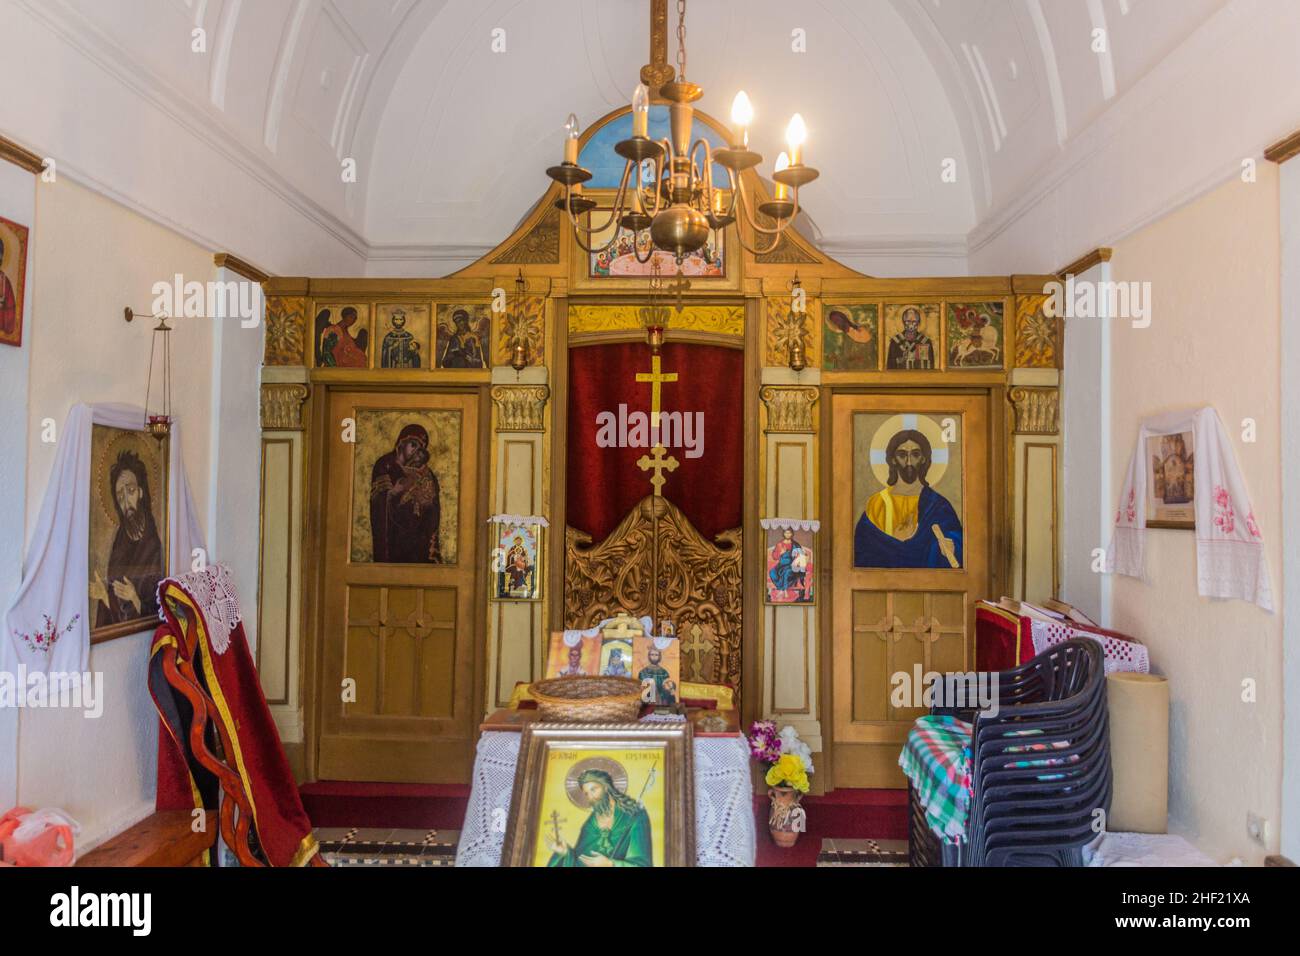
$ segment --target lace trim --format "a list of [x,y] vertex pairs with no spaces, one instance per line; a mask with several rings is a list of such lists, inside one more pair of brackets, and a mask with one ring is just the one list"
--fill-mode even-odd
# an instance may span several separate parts
[[[208,566],[202,570],[174,576],[167,580],[175,580],[194,601],[203,613],[208,627],[210,643],[215,653],[222,654],[229,648],[232,632],[243,623],[242,613],[231,572],[227,565],[217,564]],[[160,620],[164,620],[161,597],[158,602]],[[162,581],[158,587],[161,593]]]

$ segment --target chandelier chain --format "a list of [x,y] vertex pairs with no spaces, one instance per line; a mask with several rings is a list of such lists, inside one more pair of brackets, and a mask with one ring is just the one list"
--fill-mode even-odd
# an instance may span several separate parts
[[677,31],[678,47],[677,60],[679,81],[685,82],[686,74],[686,29],[685,24],[686,0],[678,0],[677,6],[679,21]]

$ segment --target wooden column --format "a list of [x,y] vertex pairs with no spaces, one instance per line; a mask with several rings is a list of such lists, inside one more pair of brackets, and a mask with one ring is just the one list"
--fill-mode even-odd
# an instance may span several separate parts
[[1034,602],[1060,597],[1060,534],[1059,501],[1061,454],[1059,374],[1063,357],[1062,320],[1049,314],[1049,301],[1037,279],[1016,290],[1015,365],[1009,372],[1007,397],[1014,410],[1010,448],[1012,458],[1008,472],[1012,478],[1010,571],[1011,597]]
[[311,390],[304,361],[306,298],[271,296],[266,303],[266,342],[261,380],[260,558],[258,568],[257,665],[264,693],[296,774],[305,773],[303,696],[302,692],[302,554],[307,411]]
[[[493,375],[492,400],[492,509],[494,514],[546,515],[549,511],[544,480],[546,456],[546,409],[550,395],[543,368],[530,368],[519,376],[511,369],[496,368]],[[484,699],[489,710],[507,705],[517,681],[530,681],[542,675],[546,637],[545,602],[559,598],[543,592],[542,602],[488,601],[487,691]],[[563,535],[563,528],[552,524],[543,535]],[[543,553],[549,553],[544,540]]]
[[[765,368],[760,394],[763,404],[763,517],[818,519],[815,410],[820,394],[818,370],[812,369],[796,374],[778,368]],[[763,606],[763,664],[761,709],[763,716],[795,727],[814,752],[822,750],[818,694],[818,643],[816,606]],[[765,550],[765,536],[760,527],[752,530],[758,551]],[[818,574],[818,590],[826,578]],[[826,599],[823,591],[817,601]]]

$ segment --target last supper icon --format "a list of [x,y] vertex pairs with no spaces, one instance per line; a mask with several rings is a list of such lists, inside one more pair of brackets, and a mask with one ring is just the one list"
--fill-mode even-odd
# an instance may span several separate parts
[[854,538],[854,566],[860,568],[914,568],[957,569],[963,566],[963,535],[961,519],[961,451],[960,416],[933,417],[920,414],[861,414],[855,416],[854,499],[865,503],[857,519]]

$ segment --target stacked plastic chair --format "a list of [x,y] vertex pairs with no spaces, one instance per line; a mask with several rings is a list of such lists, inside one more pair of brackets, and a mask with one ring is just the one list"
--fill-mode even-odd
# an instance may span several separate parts
[[975,715],[970,751],[971,802],[965,842],[942,844],[926,825],[914,799],[910,815],[911,858],[913,865],[1009,866],[1082,866],[1082,848],[1096,837],[1109,810],[1112,788],[1103,648],[1092,640],[1074,639],[1052,647],[1025,664],[998,674],[998,710],[995,716]]

